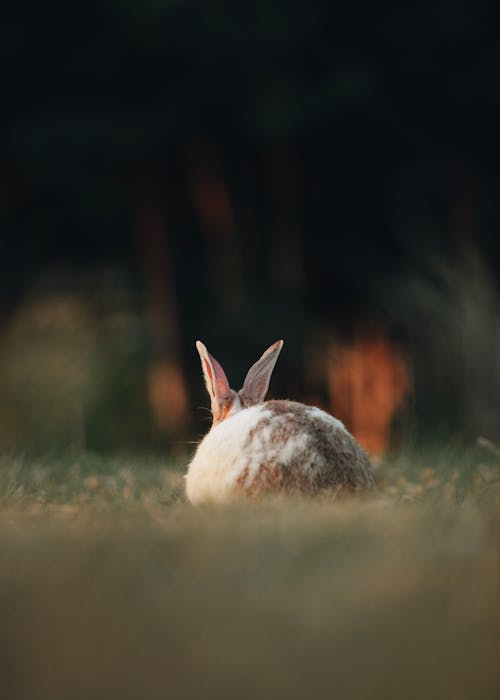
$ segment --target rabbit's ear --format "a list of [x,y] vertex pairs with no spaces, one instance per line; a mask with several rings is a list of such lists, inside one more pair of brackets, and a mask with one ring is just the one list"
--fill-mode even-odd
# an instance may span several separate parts
[[243,387],[240,392],[243,397],[250,400],[253,403],[259,403],[263,401],[268,389],[271,375],[283,345],[283,340],[278,340],[266,350],[259,360],[250,368],[245,379]]
[[225,374],[221,366],[215,358],[209,354],[204,344],[200,341],[196,341],[196,347],[199,353],[201,361],[203,373],[207,390],[210,396],[213,416],[215,421],[219,420],[223,404],[232,396],[232,392]]

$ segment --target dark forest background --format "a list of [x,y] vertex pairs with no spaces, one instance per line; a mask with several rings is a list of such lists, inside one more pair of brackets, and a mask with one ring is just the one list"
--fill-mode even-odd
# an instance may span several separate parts
[[364,2],[261,1],[242,3],[165,0],[75,2],[3,3],[0,13],[2,68],[0,132],[0,448],[17,450],[88,449],[98,450],[157,449],[181,453],[208,427],[205,394],[194,343],[200,337],[223,365],[236,389],[249,366],[278,337],[286,341],[270,390],[273,394],[317,403],[342,418],[371,452],[380,453],[409,441],[499,439],[500,356],[499,352],[500,210],[500,49],[485,2],[409,2],[396,6]]

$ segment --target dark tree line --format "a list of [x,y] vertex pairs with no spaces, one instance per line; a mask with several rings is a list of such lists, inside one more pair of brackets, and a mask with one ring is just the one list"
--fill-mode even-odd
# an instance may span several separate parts
[[[498,337],[498,234],[500,176],[497,140],[500,52],[486,2],[435,2],[427,9],[417,2],[386,8],[372,3],[260,2],[241,4],[214,1],[78,2],[3,4],[0,19],[3,73],[0,131],[0,164],[2,249],[0,282],[4,356],[4,396],[18,396],[21,417],[32,395],[19,399],[25,369],[11,369],[18,344],[34,348],[42,332],[32,319],[43,317],[39,300],[66,298],[68,319],[83,315],[77,325],[89,349],[74,372],[99,378],[95,387],[84,389],[75,420],[97,446],[119,444],[124,433],[137,445],[187,435],[192,406],[205,403],[192,341],[201,336],[218,349],[234,379],[269,342],[283,335],[288,343],[276,391],[328,401],[324,379],[312,366],[332,342],[350,342],[367,325],[381,329],[411,356],[417,414],[427,426],[470,432],[495,431],[492,415],[500,384],[494,348]],[[152,405],[159,433],[150,427]]]

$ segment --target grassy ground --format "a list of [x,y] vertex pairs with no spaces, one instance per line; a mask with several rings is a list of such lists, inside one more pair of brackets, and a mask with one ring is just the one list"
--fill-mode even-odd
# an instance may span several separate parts
[[438,453],[402,455],[377,467],[378,495],[372,499],[340,502],[328,497],[313,500],[277,499],[194,509],[184,501],[182,470],[155,458],[28,460],[5,456],[0,459],[0,699],[7,700],[206,698],[495,698],[500,697],[500,459],[492,445],[484,444],[470,453],[457,448]]

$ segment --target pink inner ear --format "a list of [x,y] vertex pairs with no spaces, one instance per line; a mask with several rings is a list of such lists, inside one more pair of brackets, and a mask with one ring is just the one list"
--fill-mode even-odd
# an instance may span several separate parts
[[223,399],[224,398],[229,394],[229,390],[227,384],[221,380],[217,378],[217,388],[219,399]]
[[212,371],[212,369],[209,362],[204,358],[203,358],[206,374],[207,374],[210,380],[210,382],[213,388],[214,388],[214,379]]
[[217,390],[218,398],[221,399],[228,396],[230,393],[230,389],[228,381],[224,372],[222,368],[215,358],[211,357],[212,362],[213,366],[213,370],[215,374],[215,379]]

